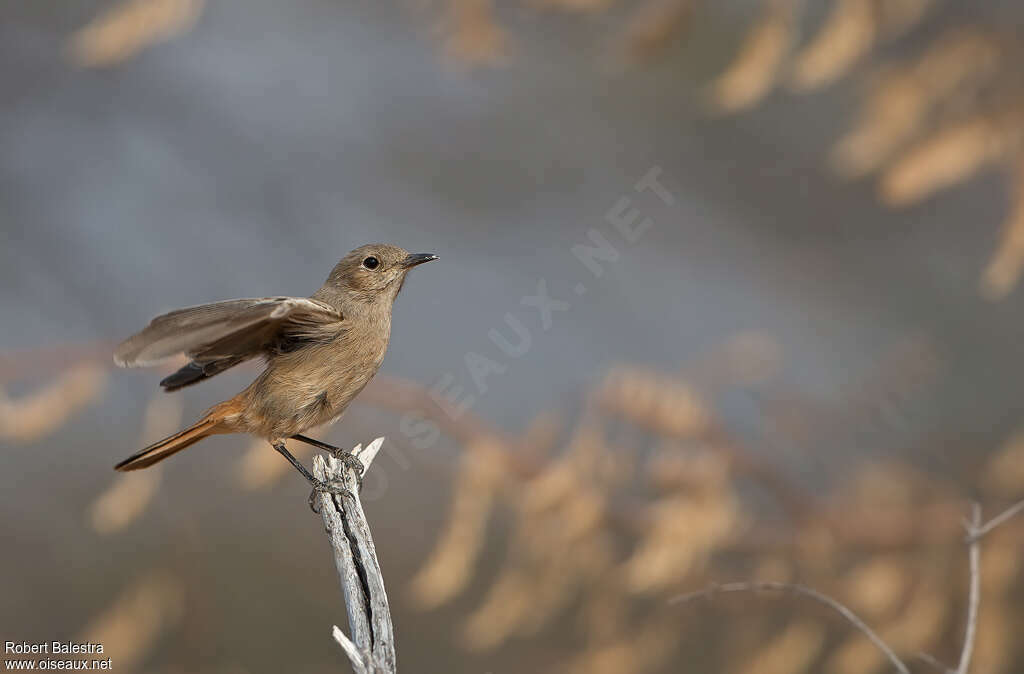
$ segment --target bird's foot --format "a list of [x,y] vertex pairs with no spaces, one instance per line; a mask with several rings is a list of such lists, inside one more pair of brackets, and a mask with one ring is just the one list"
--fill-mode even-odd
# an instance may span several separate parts
[[360,486],[362,486],[362,480],[365,467],[362,461],[348,450],[339,450],[336,452],[332,452],[333,456],[344,464],[355,473]]
[[309,506],[314,513],[319,514],[320,512],[317,496],[323,493],[328,493],[333,495],[348,496],[355,497],[352,491],[346,488],[341,481],[334,480],[327,482],[316,479],[312,483],[313,487],[309,497]]

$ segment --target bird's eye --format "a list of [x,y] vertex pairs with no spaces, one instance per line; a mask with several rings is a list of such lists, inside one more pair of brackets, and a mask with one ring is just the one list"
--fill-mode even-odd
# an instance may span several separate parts
[[379,261],[375,256],[370,256],[365,258],[362,264],[366,269],[371,270],[376,269],[379,265]]

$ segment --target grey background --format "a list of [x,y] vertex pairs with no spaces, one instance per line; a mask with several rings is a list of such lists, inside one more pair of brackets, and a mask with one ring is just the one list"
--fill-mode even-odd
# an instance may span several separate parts
[[[64,40],[106,3],[41,1],[0,5],[0,346],[8,350],[122,338],[163,309],[238,296],[311,293],[347,249],[375,240],[442,257],[411,275],[396,306],[392,345],[382,371],[430,384],[448,372],[469,388],[463,357],[470,350],[503,360],[486,335],[510,310],[535,330],[532,350],[490,381],[474,411],[504,428],[517,429],[545,409],[575,410],[582,392],[617,361],[673,369],[738,331],[765,331],[784,347],[783,387],[835,411],[878,353],[909,335],[926,335],[942,363],[938,379],[866,443],[846,427],[812,448],[760,447],[797,477],[837,475],[848,462],[870,455],[909,454],[917,465],[969,482],[972,468],[1016,427],[1024,388],[1017,371],[1024,334],[1020,291],[998,304],[979,299],[976,281],[994,246],[1006,204],[1003,182],[993,174],[900,213],[877,205],[870,184],[842,184],[823,169],[825,150],[855,115],[857,87],[847,83],[807,98],[778,92],[754,112],[721,119],[703,114],[699,87],[727,63],[751,15],[749,3],[713,4],[701,11],[702,26],[651,68],[618,71],[608,61],[615,16],[585,20],[510,11],[518,48],[506,69],[467,71],[445,65],[431,31],[432,12],[389,2],[212,0],[194,30],[112,69],[77,70],[64,59]],[[324,671],[339,660],[324,626],[343,620],[318,522],[305,511],[306,488],[297,477],[252,497],[232,490],[225,454],[235,459],[245,442],[221,437],[168,466],[165,484],[146,525],[115,538],[98,540],[76,516],[110,480],[109,465],[134,450],[143,408],[159,377],[151,372],[116,372],[109,396],[54,435],[31,446],[0,446],[0,575],[3,579],[0,634],[32,639],[72,635],[136,569],[161,562],[185,576],[189,588],[190,624],[164,640],[154,664],[188,671],[237,665],[245,671]],[[447,440],[425,453],[406,448],[411,468],[384,459],[390,492],[369,506],[386,575],[392,585],[403,662],[428,663],[423,671],[512,671],[556,662],[543,645],[467,657],[454,647],[450,626],[465,602],[436,613],[415,612],[403,591],[445,516],[454,444]],[[595,280],[569,251],[593,226],[612,236],[603,216],[621,196],[631,196],[656,225]],[[330,437],[342,445],[397,432],[397,415],[354,406]],[[534,311],[519,304],[540,280],[574,305],[542,333]],[[743,437],[760,437],[758,403],[740,393],[721,401],[731,427]],[[239,388],[251,371],[184,392],[188,418]],[[631,192],[633,182],[655,165],[677,200],[672,208]],[[971,4],[1005,21],[1018,18],[1008,3]],[[951,6],[932,19],[936,26],[964,20],[964,9]],[[589,291],[577,298],[571,288],[582,280]]]

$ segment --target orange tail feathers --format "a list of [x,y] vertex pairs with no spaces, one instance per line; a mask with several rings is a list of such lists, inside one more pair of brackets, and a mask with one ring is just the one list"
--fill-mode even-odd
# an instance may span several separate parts
[[115,466],[116,471],[131,471],[146,468],[192,445],[210,435],[225,431],[217,428],[223,419],[211,414],[193,425],[171,436],[153,444],[132,455]]

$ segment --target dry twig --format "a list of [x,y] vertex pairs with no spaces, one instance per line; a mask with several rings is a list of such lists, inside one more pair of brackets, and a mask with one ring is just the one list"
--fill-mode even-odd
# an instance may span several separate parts
[[[336,566],[340,578],[353,639],[349,640],[336,625],[333,629],[333,636],[347,653],[356,674],[392,674],[397,670],[393,629],[387,597],[370,530],[359,497],[359,478],[353,469],[337,459],[318,455],[313,458],[313,474],[324,482],[342,485],[348,492],[337,495],[326,493],[318,494],[321,515],[334,553]],[[358,446],[352,451],[367,470],[382,446],[384,438],[377,438],[364,449]]]
[[982,525],[982,513],[980,504],[974,502],[970,519],[965,525],[969,550],[969,560],[970,578],[968,610],[964,642],[956,674],[968,674],[976,637],[978,613],[980,602],[980,540],[978,533]]
[[[983,522],[981,505],[973,502],[971,517],[965,523],[970,575],[967,616],[964,641],[957,669],[948,668],[930,654],[924,653],[917,654],[918,658],[948,674],[969,674],[976,639],[981,593],[981,576],[980,541],[982,537],[1024,511],[1024,501],[1020,501],[987,522]],[[700,598],[710,598],[719,593],[775,591],[796,593],[814,600],[834,610],[868,638],[888,659],[900,674],[909,674],[909,669],[888,644],[849,608],[837,600],[807,586],[792,583],[744,581],[711,586],[705,589],[680,595],[669,601],[673,604],[687,602]]]
[[704,597],[710,598],[719,593],[772,591],[791,592],[807,597],[834,610],[861,632],[883,653],[901,674],[910,674],[908,668],[885,641],[849,608],[837,600],[806,586],[797,584],[774,582],[751,582],[737,582],[717,585],[701,590],[680,595],[672,599],[670,603],[683,603]]
[[975,542],[986,535],[997,527],[1003,524],[1024,511],[1024,500],[1021,500],[1008,508],[973,531],[969,533],[968,542]]

